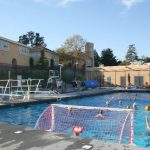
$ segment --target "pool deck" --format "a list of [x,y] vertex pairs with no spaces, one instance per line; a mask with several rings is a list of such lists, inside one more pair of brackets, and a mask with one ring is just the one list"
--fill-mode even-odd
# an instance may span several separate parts
[[76,98],[80,98],[84,97],[97,95],[109,93],[118,92],[146,92],[150,93],[150,89],[131,89],[115,88],[98,88],[96,89],[92,89],[81,91],[83,90],[75,90],[69,89],[64,93],[60,93],[56,95],[57,94],[38,94],[33,97],[33,99],[31,96],[30,100],[15,99],[10,100],[6,100],[0,99],[0,108],[7,107],[16,106],[32,104],[43,103],[48,102],[52,102],[57,101],[63,99]]
[[[85,139],[78,137],[72,136],[68,136],[63,134],[59,134],[36,130],[34,129],[18,125],[12,125],[4,123],[0,123],[0,150],[53,150],[82,150],[86,149],[85,145],[90,146],[92,150],[146,150],[146,148],[142,148],[134,146],[124,145],[112,143],[90,139]],[[129,90],[123,89],[106,88],[104,89],[95,89],[84,91],[76,91],[67,93],[59,94],[60,98],[59,100],[62,99],[72,98],[79,97],[89,96],[108,93],[115,92],[126,92]],[[5,102],[1,101],[0,103],[0,107],[6,107],[22,105],[29,104],[33,104],[46,102],[55,101],[58,99],[54,96],[50,97],[46,97],[41,100],[42,99],[32,99],[28,101],[17,100],[13,100]],[[137,91],[144,92],[150,92],[150,90],[145,89],[147,90],[139,90]],[[134,92],[136,90],[130,90],[130,92]]]
[[6,99],[7,100],[1,100],[0,103],[0,108],[7,107],[16,106],[32,104],[43,103],[48,102],[52,102],[57,101],[63,99],[74,98],[78,98],[90,96],[102,94],[108,93],[113,91],[113,88],[108,88],[102,89],[98,88],[96,89],[92,89],[83,91],[77,90],[75,90],[71,92],[69,90],[64,93],[60,93],[56,95],[57,94],[34,94],[36,95],[32,98],[31,96],[30,100],[26,100],[18,99],[20,98],[10,100]]
[[25,126],[12,125],[4,123],[0,123],[0,150],[48,150],[85,150],[87,145],[92,147],[88,149],[97,150],[149,150],[147,149],[134,146],[124,145],[118,144],[95,140],[89,139],[84,139],[79,137],[71,136],[67,136],[63,134],[59,134],[36,130],[31,128],[23,127]]

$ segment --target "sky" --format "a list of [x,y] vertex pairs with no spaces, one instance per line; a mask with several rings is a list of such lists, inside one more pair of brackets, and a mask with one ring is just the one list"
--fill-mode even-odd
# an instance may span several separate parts
[[118,60],[124,60],[127,51],[130,44],[135,44],[136,50],[139,57],[146,56],[150,57],[150,17],[149,12],[150,4],[150,0],[0,0],[0,36],[16,41],[18,41],[19,37],[20,36],[27,33],[29,31],[33,31],[38,33],[45,38],[45,42],[48,48],[55,51],[56,49],[61,47],[65,40],[75,35],[81,35],[86,41],[94,43],[94,47],[100,56],[102,50],[107,48],[111,48],[114,54]]

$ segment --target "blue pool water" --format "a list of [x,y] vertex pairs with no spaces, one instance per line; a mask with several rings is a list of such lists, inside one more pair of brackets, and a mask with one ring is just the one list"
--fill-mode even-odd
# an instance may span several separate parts
[[[136,99],[137,108],[134,114],[134,141],[137,146],[148,147],[150,147],[150,131],[148,131],[147,127],[146,129],[145,116],[148,116],[150,120],[150,111],[145,111],[145,106],[150,105],[150,94],[146,93],[112,93],[114,94],[101,95],[76,99],[62,100],[54,103],[73,105],[93,106],[100,107],[124,108],[126,108],[128,104],[132,107],[133,104],[135,100],[133,99],[137,98]],[[42,104],[30,105],[22,107],[14,107],[10,108],[0,109],[0,121],[6,122],[8,123],[20,125],[24,125],[30,127],[34,127],[37,120],[39,116],[43,111],[50,103],[44,103]],[[120,98],[122,101],[122,105],[119,104],[118,101]],[[110,101],[110,102],[109,106],[106,105],[106,101]]]

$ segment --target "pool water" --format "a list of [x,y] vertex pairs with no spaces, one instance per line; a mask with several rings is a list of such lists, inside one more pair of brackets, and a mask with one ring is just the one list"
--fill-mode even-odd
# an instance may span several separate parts
[[[135,111],[134,112],[134,142],[137,146],[146,147],[150,147],[150,131],[146,127],[145,116],[148,116],[150,121],[150,111],[145,111],[145,106],[150,105],[150,94],[146,93],[115,93],[111,94],[103,95],[89,97],[74,99],[62,100],[54,103],[61,104],[90,106],[102,107],[119,108],[127,108],[127,104],[128,105],[132,108],[134,102],[136,101],[137,107]],[[0,121],[5,122],[12,124],[23,125],[30,127],[34,127],[37,120],[45,108],[47,108],[50,103],[44,103],[42,104],[30,105],[22,107],[18,107],[6,108],[0,109]],[[121,99],[123,104],[119,104],[119,102],[117,102]],[[107,100],[109,103],[109,105],[107,105]]]

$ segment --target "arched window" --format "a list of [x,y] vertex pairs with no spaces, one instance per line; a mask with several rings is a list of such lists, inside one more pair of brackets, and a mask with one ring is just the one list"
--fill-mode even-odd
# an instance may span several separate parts
[[51,59],[51,66],[53,69],[54,65],[54,59]]
[[17,61],[14,57],[12,60],[12,67],[18,66],[17,65]]
[[34,65],[34,60],[32,56],[30,59],[30,67],[33,67]]
[[17,61],[14,57],[12,60],[12,68],[17,74]]

